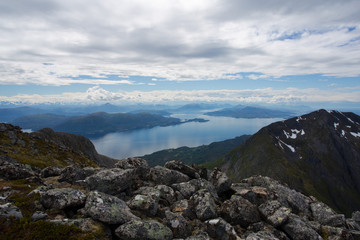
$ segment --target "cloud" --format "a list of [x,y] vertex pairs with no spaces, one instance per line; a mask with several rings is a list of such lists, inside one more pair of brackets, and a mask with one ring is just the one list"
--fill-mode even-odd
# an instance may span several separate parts
[[147,91],[123,91],[113,92],[105,90],[98,86],[94,86],[85,92],[69,92],[56,95],[20,95],[8,97],[0,96],[0,101],[15,103],[29,104],[46,103],[73,103],[84,104],[104,102],[110,102],[115,104],[132,103],[158,103],[181,102],[227,102],[250,103],[299,103],[328,102],[339,102],[343,101],[354,102],[360,102],[360,87],[338,89],[324,90],[312,88],[302,89],[294,88],[290,88],[279,90],[271,88],[240,90],[217,90],[171,91],[167,90]]
[[[360,16],[358,12],[360,2],[356,0],[336,1],[294,1],[278,0],[269,2],[265,0],[255,1],[218,0],[192,1],[176,0],[172,1],[158,0],[151,1],[139,0],[130,1],[100,0],[85,1],[55,0],[44,1],[36,0],[20,0],[18,1],[1,1],[0,6],[0,67],[1,75],[0,84],[19,84],[64,85],[72,83],[72,79],[58,80],[65,76],[74,76],[100,74],[117,74],[147,76],[161,79],[178,81],[220,79],[230,77],[229,73],[258,72],[268,76],[277,77],[287,75],[319,74],[339,77],[360,75]],[[89,79],[82,83],[99,84]]]

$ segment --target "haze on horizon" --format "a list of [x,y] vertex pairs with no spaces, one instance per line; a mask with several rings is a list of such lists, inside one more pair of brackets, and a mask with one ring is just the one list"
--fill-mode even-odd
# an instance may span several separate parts
[[257,104],[331,104],[348,102],[357,105],[360,101],[360,0],[303,1],[231,0],[176,0],[172,1],[160,0],[149,1],[141,0],[126,1],[110,0],[50,0],[46,1],[32,0],[0,1],[0,102],[22,104],[57,103],[152,103],[187,102],[231,102]]

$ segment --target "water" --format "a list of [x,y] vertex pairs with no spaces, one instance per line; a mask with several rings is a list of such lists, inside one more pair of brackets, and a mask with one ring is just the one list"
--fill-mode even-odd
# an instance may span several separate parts
[[227,117],[215,117],[199,115],[180,115],[176,114],[171,116],[186,119],[200,117],[211,121],[203,123],[193,122],[173,126],[163,127],[156,127],[149,129],[144,129],[127,132],[110,133],[100,138],[91,140],[94,144],[97,151],[101,154],[118,159],[129,157],[140,156],[164,149],[175,148],[183,146],[192,147],[209,144],[216,141],[222,141],[246,134],[254,134],[261,128],[274,122],[284,120],[279,118],[257,119],[238,119]]

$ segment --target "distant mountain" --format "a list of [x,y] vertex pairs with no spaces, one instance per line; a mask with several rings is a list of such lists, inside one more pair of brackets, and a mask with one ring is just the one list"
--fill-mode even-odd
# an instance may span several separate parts
[[167,110],[170,112],[177,113],[198,113],[202,112],[206,110],[212,110],[221,108],[229,106],[229,104],[205,103],[190,103],[192,104],[187,104],[177,108]]
[[41,109],[30,107],[16,107],[14,108],[1,108],[0,111],[0,122],[9,122],[19,117],[36,114],[46,113],[46,111]]
[[237,105],[237,106],[229,108],[225,108],[221,110],[210,112],[205,113],[206,115],[213,116],[221,116],[239,118],[287,118],[293,115],[291,112],[285,111],[276,110],[265,108],[244,106],[242,105]]
[[165,110],[152,110],[141,109],[137,110],[134,110],[126,113],[134,114],[143,113],[147,113],[160,115],[165,116],[170,116],[171,114],[171,113]]
[[360,209],[360,117],[353,113],[320,110],[298,117],[292,118],[288,120],[274,123],[261,129],[243,144],[234,149],[219,161],[214,163],[222,168],[232,179],[237,180],[256,174],[268,176],[284,182],[295,188],[320,199],[336,209],[349,214],[353,211]]
[[207,162],[216,160],[221,157],[240,144],[246,141],[251,135],[243,135],[235,138],[223,141],[215,142],[208,145],[204,145],[197,147],[182,147],[174,149],[168,149],[155,152],[141,157],[147,161],[150,166],[154,166],[158,165],[162,166],[168,161],[176,160],[181,161],[186,164],[199,164]]
[[72,117],[67,116],[52,114],[47,113],[45,114],[39,114],[23,116],[15,119],[16,120],[11,121],[11,124],[18,126],[20,126],[24,129],[31,129],[36,131],[46,127],[47,128],[54,128],[59,125],[70,119]]

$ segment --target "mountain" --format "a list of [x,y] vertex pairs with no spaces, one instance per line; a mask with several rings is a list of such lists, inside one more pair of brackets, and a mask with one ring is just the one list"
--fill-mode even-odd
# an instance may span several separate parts
[[21,117],[27,115],[38,114],[45,113],[45,111],[41,109],[30,107],[15,107],[13,108],[1,108],[0,111],[0,122],[9,122],[19,117]]
[[190,103],[177,108],[167,110],[170,112],[177,113],[198,113],[211,110],[222,108],[226,106],[229,106],[229,104],[211,103]]
[[145,112],[130,114],[132,113],[117,113],[111,114],[103,112],[99,112],[80,116],[73,116],[73,117],[51,114],[40,114],[25,116],[16,119],[11,122],[12,124],[17,125],[25,129],[39,130],[43,128],[53,128],[55,131],[72,133],[90,137],[99,137],[107,134],[113,132],[127,131],[144,128],[149,128],[157,126],[169,126],[194,121],[199,122],[203,122],[207,120],[196,118],[183,121],[177,118],[167,117],[156,114],[145,113]]
[[245,106],[241,105],[237,105],[237,106],[229,108],[225,108],[221,110],[214,111],[205,113],[205,115],[214,116],[221,116],[239,118],[287,118],[293,115],[291,112],[285,111],[276,110],[265,108]]
[[224,141],[214,142],[208,145],[204,145],[197,147],[186,147],[186,146],[174,149],[168,149],[159,151],[140,157],[144,159],[148,162],[149,166],[154,166],[158,165],[163,166],[167,161],[176,160],[180,161],[186,164],[200,164],[211,161],[214,161],[223,156],[231,150],[248,139],[251,135],[245,135]]
[[355,209],[360,209],[360,118],[357,114],[334,111],[319,110],[305,115],[274,123],[261,129],[243,144],[233,150],[220,160],[216,162],[232,179],[237,180],[256,174],[267,176],[285,182],[294,188],[317,197],[337,210],[348,214]]
[[21,128],[10,124],[0,123],[0,156],[3,158],[10,158],[23,164],[28,164],[38,168],[42,168],[55,165],[59,167],[63,167],[71,164],[75,165],[90,166],[114,166],[115,160],[97,153],[94,146],[89,139],[82,136],[66,133],[59,133],[49,129],[43,129],[37,132],[27,133],[22,132]]
[[54,128],[70,119],[72,117],[66,116],[47,113],[46,113],[44,114],[38,114],[23,116],[15,119],[10,122],[12,124],[17,126],[21,126],[24,130],[25,129],[39,130],[45,127],[50,128]]

